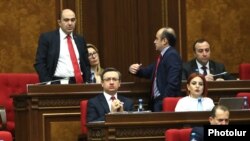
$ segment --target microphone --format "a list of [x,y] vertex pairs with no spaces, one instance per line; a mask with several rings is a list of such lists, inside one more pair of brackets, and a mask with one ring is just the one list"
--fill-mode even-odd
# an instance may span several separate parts
[[[33,84],[36,85],[49,85],[53,82],[57,82],[63,80],[67,81],[67,82],[68,85],[69,77],[64,77],[66,78],[59,79],[48,81],[37,83]],[[66,83],[62,83],[65,84],[66,84]]]

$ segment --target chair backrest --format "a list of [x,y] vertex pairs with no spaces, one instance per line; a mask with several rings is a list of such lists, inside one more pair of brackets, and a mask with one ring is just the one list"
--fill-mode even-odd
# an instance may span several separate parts
[[176,105],[180,98],[183,98],[181,97],[167,97],[163,99],[163,105],[162,103],[163,107],[163,111],[166,112],[174,112],[175,110]]
[[81,126],[82,134],[88,135],[87,134],[87,126],[86,128],[87,118],[86,120],[87,116],[87,106],[88,100],[83,100],[83,102],[82,100],[80,104],[81,114]]
[[35,73],[0,73],[0,105],[4,107],[5,107],[6,111],[6,122],[7,120],[6,127],[9,132],[10,130],[12,134],[14,131],[15,126],[14,121],[14,112],[13,101],[11,96],[16,95],[25,94],[27,91],[27,84],[32,84],[37,83],[39,82],[38,75]]
[[239,92],[241,93],[237,93],[236,97],[245,97],[245,95],[248,99],[248,104],[250,104],[250,92]]
[[11,133],[7,131],[0,131],[0,140],[7,141],[12,141],[13,139]]
[[182,129],[167,129],[165,133],[165,141],[190,141],[190,136],[192,128],[184,128]]
[[240,80],[250,80],[250,63],[241,63],[239,66],[239,76]]

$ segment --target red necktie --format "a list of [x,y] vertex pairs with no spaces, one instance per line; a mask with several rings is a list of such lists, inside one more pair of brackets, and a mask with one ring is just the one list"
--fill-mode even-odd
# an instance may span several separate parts
[[83,80],[80,69],[76,56],[73,46],[71,39],[71,36],[69,35],[67,35],[68,50],[69,50],[71,60],[74,70],[74,72],[76,83],[83,83]]
[[154,73],[153,81],[152,88],[152,96],[154,97],[156,89],[155,85],[156,86],[154,83],[157,83],[155,81],[156,77],[157,69],[158,71],[158,66],[162,58],[161,54],[160,56],[159,54],[157,61]]
[[111,98],[112,102],[116,99],[113,95]]

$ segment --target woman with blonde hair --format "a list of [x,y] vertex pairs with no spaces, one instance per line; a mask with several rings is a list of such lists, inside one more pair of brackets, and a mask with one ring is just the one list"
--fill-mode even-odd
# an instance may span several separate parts
[[88,58],[90,63],[91,69],[91,83],[101,83],[101,78],[100,76],[103,70],[103,69],[100,64],[99,53],[98,55],[98,50],[93,44],[89,44],[88,42],[87,46],[88,54]]

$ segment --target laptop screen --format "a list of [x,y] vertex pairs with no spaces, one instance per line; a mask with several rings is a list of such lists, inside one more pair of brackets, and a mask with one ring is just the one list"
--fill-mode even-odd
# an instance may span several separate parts
[[242,97],[221,97],[219,100],[219,104],[222,105],[223,105],[227,107],[231,110],[242,109],[244,101],[244,98]]

